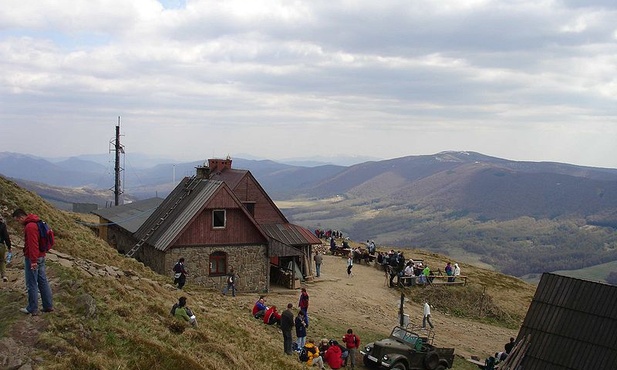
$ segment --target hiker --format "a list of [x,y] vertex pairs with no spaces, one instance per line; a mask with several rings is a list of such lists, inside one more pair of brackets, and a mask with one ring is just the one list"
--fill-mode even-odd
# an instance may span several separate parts
[[12,253],[12,247],[9,233],[8,232],[4,218],[0,215],[0,273],[3,282],[7,282],[8,280],[5,273],[5,268],[6,264],[10,261],[10,257]]
[[296,341],[296,348],[299,350],[305,346],[307,333],[306,328],[306,324],[304,320],[304,314],[300,310],[295,319],[295,328],[297,340]]
[[337,341],[331,341],[331,343],[325,352],[324,356],[324,361],[328,364],[331,369],[339,369],[343,366],[344,362],[341,347]]
[[449,282],[453,282],[454,280],[453,274],[454,276],[453,268],[451,264],[451,262],[447,262],[447,264],[444,270],[445,270],[446,274],[448,277],[447,281]]
[[423,319],[422,328],[425,329],[426,327],[426,325],[427,321],[429,325],[432,330],[434,327],[430,319],[431,317],[431,313],[429,304],[425,301],[423,309]]
[[292,303],[288,303],[287,308],[283,313],[281,317],[280,322],[281,330],[283,335],[284,349],[285,354],[289,355],[293,355],[292,346],[292,329],[294,326],[294,316],[291,310],[293,306]]
[[174,304],[171,310],[171,314],[176,318],[183,321],[187,322],[193,326],[197,327],[197,322],[196,317],[186,304],[187,302],[187,298],[183,296],[179,298],[178,303]]
[[351,370],[355,368],[355,364],[356,352],[360,345],[360,339],[357,335],[353,333],[353,329],[349,328],[346,333],[343,337],[343,341],[348,352],[348,356],[345,360],[345,366],[346,368],[350,359]]
[[223,291],[223,295],[226,295],[229,290],[231,289],[232,294],[232,298],[236,296],[236,282],[238,278],[238,277],[237,273],[236,275],[233,268],[232,267],[227,275],[227,280],[226,278],[227,285],[224,289]]
[[177,286],[178,289],[182,289],[186,282],[186,277],[188,274],[184,264],[185,260],[182,256],[177,262],[172,269],[174,273],[174,285],[178,285]]
[[265,302],[266,300],[265,296],[261,295],[257,301],[256,301],[254,306],[252,310],[252,315],[257,319],[262,318],[265,314],[265,313],[268,308]]
[[[280,324],[281,316],[277,311],[277,307],[274,305],[267,309],[266,311],[263,318],[264,323],[268,325]],[[292,323],[293,321],[293,314],[292,316]]]
[[513,337],[511,337],[509,342],[504,345],[505,353],[509,355],[514,347],[515,343],[515,338]]
[[316,277],[320,277],[320,271],[321,265],[323,261],[323,258],[320,252],[318,251],[316,251],[316,253],[314,257],[314,260],[316,268]]
[[455,262],[454,267],[454,272],[453,274],[454,276],[452,281],[455,281],[456,277],[460,276],[461,272],[461,270],[457,262],[456,264]]
[[299,304],[298,304],[300,311],[303,313],[304,317],[304,321],[307,329],[309,326],[308,308],[309,304],[309,296],[305,287],[301,288],[301,294],[299,298]]
[[20,308],[20,312],[25,314],[38,315],[38,295],[40,294],[43,308],[42,312],[50,312],[54,311],[52,293],[46,275],[45,262],[46,252],[40,251],[39,246],[40,237],[39,230],[37,223],[40,219],[36,214],[27,214],[23,209],[17,209],[12,214],[13,218],[24,226],[24,248],[23,246],[25,279],[28,295],[28,305],[24,308]]
[[350,253],[348,257],[347,264],[347,271],[348,277],[352,277],[353,275],[351,271],[352,271],[353,265],[353,260],[352,253]]
[[302,352],[306,352],[307,360],[300,359],[301,361],[305,361],[308,366],[318,366],[321,370],[325,370],[323,359],[320,355],[319,349],[315,344],[313,339],[309,339],[304,347],[305,351],[301,351],[300,357],[302,357]]

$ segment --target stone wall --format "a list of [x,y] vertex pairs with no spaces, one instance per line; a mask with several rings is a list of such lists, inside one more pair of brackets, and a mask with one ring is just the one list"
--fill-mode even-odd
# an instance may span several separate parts
[[[178,247],[170,249],[164,259],[164,274],[171,274],[171,270],[180,257],[184,257],[188,273],[187,284],[199,284],[212,289],[221,290],[226,286],[226,276],[209,276],[209,255],[215,252],[222,252],[227,253],[227,269],[233,268],[239,276],[236,286],[238,292],[267,292],[269,288],[269,261],[266,253],[267,245],[249,246],[185,247]],[[144,261],[144,263],[157,271],[152,265]]]

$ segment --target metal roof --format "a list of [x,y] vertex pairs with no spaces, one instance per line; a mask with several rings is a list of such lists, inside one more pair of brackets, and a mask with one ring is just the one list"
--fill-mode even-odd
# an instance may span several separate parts
[[518,336],[518,341],[529,335],[530,343],[522,363],[522,370],[552,370],[615,369],[617,365],[617,286],[582,280],[548,273],[544,273],[539,284]]
[[109,208],[99,209],[91,212],[106,220],[119,225],[123,228],[132,233],[135,233],[139,228],[157,208],[164,200],[160,198],[155,197]]
[[135,235],[136,239],[140,240],[146,236],[151,229],[157,228],[147,239],[147,243],[151,245],[156,249],[164,252],[168,247],[184,228],[197,214],[203,207],[208,200],[221,188],[226,185],[223,182],[212,180],[196,178],[185,178],[180,183],[156,210],[146,222],[141,226]]
[[308,245],[321,244],[321,240],[316,237],[309,231],[303,227],[287,223],[288,224],[264,224],[260,225],[268,237],[274,239],[291,246],[303,246]]

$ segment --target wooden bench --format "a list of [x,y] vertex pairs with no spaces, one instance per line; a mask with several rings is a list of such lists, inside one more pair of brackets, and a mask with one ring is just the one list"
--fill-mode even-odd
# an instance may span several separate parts
[[420,276],[404,276],[398,277],[398,286],[431,285],[460,285],[465,286],[467,282],[467,276],[457,276],[455,281],[448,281],[448,278],[453,278],[449,276],[441,276],[437,275],[435,276],[429,276],[428,278],[430,282],[420,283]]

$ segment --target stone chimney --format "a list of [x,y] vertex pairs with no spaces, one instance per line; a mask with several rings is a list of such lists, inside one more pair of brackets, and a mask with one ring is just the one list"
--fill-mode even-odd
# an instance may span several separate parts
[[210,167],[204,165],[195,167],[196,169],[196,177],[202,179],[208,179],[211,171]]

